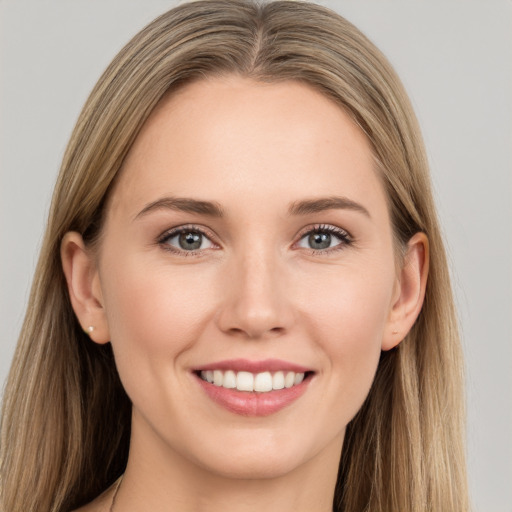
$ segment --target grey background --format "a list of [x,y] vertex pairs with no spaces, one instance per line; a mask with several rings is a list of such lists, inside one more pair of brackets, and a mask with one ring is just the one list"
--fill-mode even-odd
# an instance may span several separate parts
[[[406,85],[420,120],[429,153],[440,215],[446,234],[467,359],[468,421],[468,445],[471,491],[477,512],[512,512],[512,246],[512,2],[508,0],[423,0],[334,0],[320,2],[337,10],[362,29],[388,56]],[[0,385],[5,380],[23,315],[54,181],[67,140],[86,96],[112,57],[137,30],[177,2],[160,0],[1,0],[0,11]]]

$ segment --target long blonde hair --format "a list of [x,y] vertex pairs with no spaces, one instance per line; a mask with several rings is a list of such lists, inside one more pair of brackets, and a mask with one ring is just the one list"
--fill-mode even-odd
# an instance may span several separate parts
[[296,80],[306,83],[333,99],[356,121],[372,145],[377,169],[385,185],[397,244],[403,246],[418,230],[427,233],[430,246],[430,270],[424,306],[413,329],[396,349],[382,354],[374,384],[361,410],[347,428],[334,502],[334,510],[348,512],[465,512],[468,508],[465,468],[461,351],[446,260],[431,192],[428,167],[419,128],[402,85],[384,56],[350,23],[326,8],[304,2],[282,1],[261,4],[240,0],[206,0],[181,5],[156,19],[130,41],[109,66],[93,90],[77,122],[62,163],[26,315],[5,392],[1,428],[1,511],[52,512],[68,510],[92,500],[124,471],[129,447],[131,405],[119,381],[110,347],[93,344],[80,328],[70,305],[59,255],[60,242],[67,231],[76,230],[91,244],[100,234],[106,198],[126,155],[146,119],[164,94],[203,76],[233,73],[266,82]]

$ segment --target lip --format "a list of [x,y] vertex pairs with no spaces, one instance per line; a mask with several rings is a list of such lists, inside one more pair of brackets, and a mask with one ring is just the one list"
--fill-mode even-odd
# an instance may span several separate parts
[[232,359],[220,361],[194,368],[195,373],[196,372],[211,370],[220,370],[224,371],[228,370],[232,370],[236,372],[241,371],[246,371],[252,373],[259,373],[267,371],[273,372],[282,371],[292,371],[296,373],[302,373],[311,372],[313,369],[283,360],[277,359],[269,359],[257,361],[253,361],[245,359]]
[[[291,405],[306,392],[314,374],[310,369],[290,362],[274,359],[259,361],[253,361],[242,359],[232,359],[205,365],[194,369],[193,376],[207,396],[218,405],[235,414],[250,417],[262,417],[274,414]],[[263,393],[242,391],[224,388],[205,381],[199,375],[200,371],[219,370],[247,371],[253,373],[259,373],[265,371],[290,371],[307,374],[301,383],[290,388],[284,388]]]

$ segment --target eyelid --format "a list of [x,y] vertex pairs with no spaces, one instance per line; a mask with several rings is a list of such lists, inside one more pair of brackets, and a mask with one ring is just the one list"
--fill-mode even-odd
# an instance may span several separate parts
[[335,236],[342,241],[336,246],[324,249],[315,249],[311,248],[307,249],[313,254],[326,254],[340,250],[341,250],[349,246],[354,242],[354,238],[346,229],[330,224],[316,224],[303,227],[296,236],[296,240],[293,245],[295,248],[304,237],[313,233],[323,232],[327,232]]
[[[175,247],[165,243],[168,239],[185,232],[197,232],[204,236],[214,245],[213,249],[218,249],[222,246],[217,242],[218,238],[214,232],[204,226],[193,224],[183,224],[167,229],[157,237],[156,243],[165,249],[176,254],[191,256],[200,254],[212,248],[187,251],[181,250]],[[327,232],[334,235],[342,241],[336,246],[324,249],[314,249],[310,248],[309,251],[314,254],[326,254],[343,249],[350,245],[354,242],[354,238],[346,229],[330,224],[315,224],[304,227],[298,232],[292,245],[293,248],[298,248],[297,244],[306,236],[316,232]]]
[[300,237],[311,232],[320,231],[328,231],[342,234],[344,236],[351,238],[353,238],[349,231],[346,229],[336,225],[327,223],[315,223],[306,226],[300,229],[295,237]]
[[157,237],[156,243],[164,248],[164,249],[176,254],[181,254],[189,256],[196,255],[213,248],[205,249],[200,249],[188,251],[185,251],[165,243],[169,239],[182,233],[191,232],[197,232],[204,236],[214,245],[213,249],[217,249],[220,248],[220,244],[216,241],[218,238],[212,231],[204,226],[193,224],[186,224],[173,227],[166,230]]

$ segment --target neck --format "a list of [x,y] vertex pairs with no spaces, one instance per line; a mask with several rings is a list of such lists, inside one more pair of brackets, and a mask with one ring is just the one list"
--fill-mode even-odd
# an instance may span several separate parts
[[266,475],[259,475],[255,478],[242,478],[206,468],[162,444],[157,435],[151,440],[137,428],[133,428],[128,465],[116,499],[115,511],[131,512],[141,510],[151,510],[155,512],[247,512],[257,510],[268,512],[331,512],[342,442],[341,436],[309,460],[296,464],[288,471],[272,471]]

